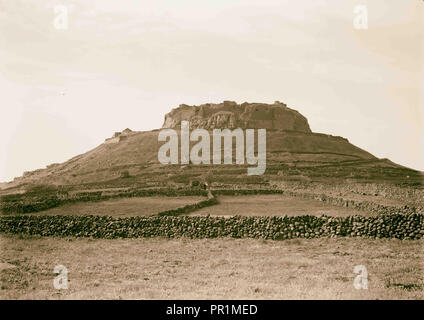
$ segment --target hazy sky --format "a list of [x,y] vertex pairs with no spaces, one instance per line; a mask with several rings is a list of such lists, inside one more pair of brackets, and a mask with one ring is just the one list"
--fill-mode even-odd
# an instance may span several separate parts
[[[424,171],[424,57],[424,1],[418,0],[193,0],[73,0],[50,1],[44,0],[0,0],[0,149],[0,181],[10,180],[26,171],[44,167],[52,162],[63,162],[98,145],[115,132],[129,127],[133,130],[149,130],[161,127],[165,113],[182,103],[197,104],[227,100],[271,103],[278,99],[306,116],[313,131],[343,136],[352,143],[380,157],[386,157],[403,165]],[[368,9],[368,30],[356,30],[353,25],[355,5],[364,4]],[[53,24],[56,5],[68,6],[68,30],[57,30]]]

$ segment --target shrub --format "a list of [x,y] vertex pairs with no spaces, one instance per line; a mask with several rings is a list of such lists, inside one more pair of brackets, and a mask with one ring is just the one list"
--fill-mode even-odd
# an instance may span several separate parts
[[194,187],[198,187],[200,184],[201,183],[197,180],[193,180],[191,183],[191,186]]
[[122,171],[120,175],[120,178],[129,178],[130,176],[129,171],[127,170],[123,171]]

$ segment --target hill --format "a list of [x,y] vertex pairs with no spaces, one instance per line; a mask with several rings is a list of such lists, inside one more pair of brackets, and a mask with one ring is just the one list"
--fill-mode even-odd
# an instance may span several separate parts
[[121,132],[117,132],[96,148],[60,164],[52,164],[43,169],[27,172],[7,184],[6,188],[21,188],[27,185],[40,183],[73,186],[80,189],[97,187],[101,188],[140,186],[144,187],[175,184],[186,184],[195,179],[227,184],[267,184],[270,180],[277,181],[295,180],[306,181],[350,180],[369,181],[389,181],[399,183],[421,183],[423,177],[421,172],[403,167],[385,159],[379,159],[368,152],[353,145],[345,138],[319,133],[311,132],[307,119],[298,112],[279,102],[270,105],[257,103],[245,103],[240,105],[229,101],[219,104],[207,104],[199,106],[181,105],[166,115],[163,128],[174,128],[179,132],[179,123],[183,120],[189,120],[192,128],[204,128],[210,131],[215,128],[267,128],[267,168],[263,176],[246,176],[246,165],[161,165],[158,160],[158,151],[163,142],[158,142],[159,130],[138,132],[127,129]]

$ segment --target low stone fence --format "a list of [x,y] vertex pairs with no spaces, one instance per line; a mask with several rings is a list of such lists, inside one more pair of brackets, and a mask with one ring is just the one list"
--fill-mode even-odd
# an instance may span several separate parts
[[392,215],[366,217],[362,216],[334,217],[322,216],[318,217],[314,216],[255,217],[239,216],[228,218],[212,216],[161,216],[116,218],[109,216],[95,216],[91,215],[83,216],[0,216],[0,233],[63,237],[121,238],[158,237],[173,238],[177,237],[200,238],[215,238],[220,237],[243,238],[254,238],[280,240],[298,238],[341,237],[392,238],[412,240],[424,237],[424,215],[420,214],[403,215],[398,213]]

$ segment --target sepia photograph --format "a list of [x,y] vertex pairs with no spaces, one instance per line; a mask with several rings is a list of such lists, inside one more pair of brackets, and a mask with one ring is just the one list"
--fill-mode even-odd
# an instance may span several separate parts
[[154,318],[187,318],[264,315],[260,300],[424,300],[424,0],[159,0],[0,0],[0,300],[162,300]]

